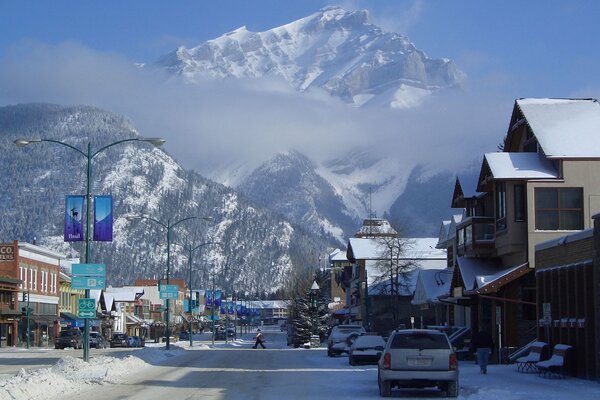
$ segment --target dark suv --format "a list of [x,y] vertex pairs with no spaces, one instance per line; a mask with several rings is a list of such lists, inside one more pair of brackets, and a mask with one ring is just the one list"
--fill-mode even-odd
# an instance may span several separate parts
[[84,340],[82,332],[78,329],[68,329],[60,332],[55,342],[55,349],[73,348],[78,349],[83,349]]
[[128,335],[124,333],[114,333],[110,342],[110,346],[111,348],[120,347],[128,347],[128,343],[129,339]]

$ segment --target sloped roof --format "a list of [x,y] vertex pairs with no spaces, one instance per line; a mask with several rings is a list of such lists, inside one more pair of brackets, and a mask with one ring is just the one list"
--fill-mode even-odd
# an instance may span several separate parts
[[[400,240],[405,240],[406,244],[405,252],[400,259],[446,259],[446,254],[445,250],[436,248],[438,238],[408,238]],[[380,260],[385,251],[380,239],[366,238],[349,238],[349,250],[355,259],[366,260]]]
[[564,158],[600,157],[600,142],[597,135],[600,131],[600,105],[596,99],[569,99],[525,98],[516,100],[517,105],[521,111],[547,157],[552,158]]
[[336,249],[330,253],[329,258],[330,262],[347,262],[346,251],[340,250],[341,249]]
[[457,260],[458,267],[464,283],[466,291],[476,290],[479,286],[478,283],[477,276],[493,275],[502,270],[502,264],[500,259],[496,258],[482,258],[458,257]]
[[537,153],[524,152],[522,153],[496,152],[494,153],[486,153],[484,159],[494,179],[555,179],[559,177],[558,172],[552,163]]
[[491,275],[481,275],[476,277],[479,293],[493,293],[498,291],[503,286],[511,282],[532,271],[527,262],[522,264],[499,271]]
[[[439,302],[439,297],[450,293],[451,284],[452,282],[451,275],[453,272],[453,268],[448,269],[436,269],[420,270],[418,276],[413,300],[410,302],[415,305]],[[441,280],[442,274],[446,276]]]

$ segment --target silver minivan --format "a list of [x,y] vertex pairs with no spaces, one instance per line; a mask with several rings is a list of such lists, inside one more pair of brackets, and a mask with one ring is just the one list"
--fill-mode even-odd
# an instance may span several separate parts
[[405,387],[416,388],[437,387],[451,397],[457,397],[459,390],[459,375],[457,357],[445,333],[436,330],[418,329],[394,331],[388,340],[383,353],[378,363],[378,384],[381,397],[390,397],[392,388],[396,387],[401,388]]

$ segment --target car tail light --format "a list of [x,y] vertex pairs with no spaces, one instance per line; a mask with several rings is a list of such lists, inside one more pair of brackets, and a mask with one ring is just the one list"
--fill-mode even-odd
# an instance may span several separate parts
[[451,353],[449,357],[449,370],[457,370],[458,368],[458,366],[457,357],[455,353]]
[[383,357],[383,368],[386,369],[390,369],[391,367],[391,354],[389,353],[385,353]]

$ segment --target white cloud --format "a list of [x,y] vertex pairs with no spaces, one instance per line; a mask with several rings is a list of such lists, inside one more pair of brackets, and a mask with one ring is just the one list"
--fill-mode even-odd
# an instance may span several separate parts
[[196,85],[184,84],[175,79],[166,80],[161,73],[136,68],[134,62],[116,54],[98,52],[75,43],[65,43],[54,46],[28,42],[21,43],[0,61],[0,105],[28,102],[51,102],[65,105],[88,104],[131,117],[143,136],[159,136],[167,139],[166,150],[186,167],[226,160],[247,160],[254,164],[264,161],[275,152],[293,148],[303,152],[318,161],[342,156],[352,149],[363,147],[375,148],[384,156],[389,155],[402,158],[410,164],[425,163],[444,169],[459,166],[486,151],[493,151],[503,137],[513,100],[494,94],[467,90],[446,92],[434,96],[417,109],[403,111],[383,109],[355,109],[318,90],[300,94],[280,80],[238,80],[200,82]]

